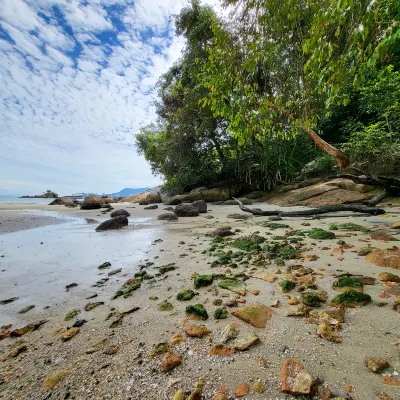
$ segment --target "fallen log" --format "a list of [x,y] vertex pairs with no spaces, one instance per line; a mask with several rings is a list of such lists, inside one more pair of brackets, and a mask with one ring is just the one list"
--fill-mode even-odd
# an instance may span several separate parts
[[242,211],[248,212],[254,215],[263,216],[297,217],[302,217],[319,215],[328,213],[345,211],[361,213],[361,214],[378,215],[384,214],[386,210],[380,209],[382,208],[373,207],[361,204],[342,204],[325,206],[311,209],[307,210],[293,211],[285,212],[287,211],[277,210],[265,211],[257,209],[252,209],[245,206],[243,204],[239,199],[233,198],[238,202],[239,206]]

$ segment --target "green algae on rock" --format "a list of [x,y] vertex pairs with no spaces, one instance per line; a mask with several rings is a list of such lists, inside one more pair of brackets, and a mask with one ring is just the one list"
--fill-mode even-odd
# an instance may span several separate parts
[[263,227],[265,227],[273,230],[278,229],[283,229],[290,228],[290,226],[286,224],[270,222],[266,222],[261,225]]
[[208,319],[208,314],[206,310],[203,305],[199,304],[195,304],[197,305],[190,305],[186,307],[186,312],[187,316],[191,319],[198,320],[204,320]]
[[213,301],[213,305],[217,306],[221,306],[223,302],[222,299],[216,299],[214,300]]
[[334,233],[332,232],[326,231],[322,229],[319,228],[311,230],[308,234],[309,238],[317,240],[324,240],[333,239],[336,237]]
[[225,279],[220,282],[219,282],[218,286],[224,289],[226,289],[243,296],[246,294],[246,286],[244,282],[239,281],[235,279]]
[[369,229],[363,226],[354,223],[348,222],[350,223],[346,223],[336,224],[338,223],[331,224],[330,230],[352,231],[360,231],[367,232],[370,230]]
[[159,268],[159,272],[160,274],[164,274],[171,271],[175,270],[177,267],[176,268],[175,263],[172,263],[164,265]]
[[213,275],[200,275],[196,274],[194,278],[194,287],[197,289],[208,286],[212,284],[214,279]]
[[18,313],[23,314],[21,313],[25,313],[29,311],[34,308],[35,308],[35,305],[29,305],[21,309]]
[[235,240],[232,244],[232,246],[241,250],[250,251],[257,251],[261,250],[259,245],[265,241],[265,238],[261,236],[254,234],[253,235],[245,236],[239,238]]
[[266,328],[266,321],[272,317],[272,309],[262,304],[252,304],[245,306],[237,308],[230,312],[234,316],[244,321],[257,328]]
[[173,309],[173,305],[167,301],[164,301],[158,305],[158,310],[161,311],[169,311]]
[[358,291],[362,291],[363,290],[363,286],[359,280],[350,276],[347,275],[345,276],[340,277],[334,281],[333,288],[336,290],[341,291],[345,291],[351,289]]
[[109,262],[105,262],[99,266],[98,267],[99,270],[107,269],[107,268],[111,267],[111,263]]
[[126,298],[132,295],[134,291],[141,287],[142,279],[142,278],[138,277],[140,278],[131,278],[126,281],[122,286],[115,294],[111,299],[115,299],[121,296],[125,297]]
[[329,304],[329,305],[337,307],[341,305],[345,307],[352,307],[361,306],[365,305],[371,301],[371,297],[367,294],[361,293],[355,290],[351,289],[333,298]]
[[70,320],[72,319],[80,313],[80,310],[79,309],[75,309],[71,311],[66,314],[64,319],[65,321]]
[[217,319],[224,319],[228,318],[228,314],[229,315],[227,311],[219,308],[215,310],[214,314],[214,318]]
[[311,307],[316,307],[320,306],[321,301],[319,297],[313,294],[309,293],[303,293],[301,296],[301,300],[303,303],[304,304]]
[[188,301],[190,300],[196,295],[194,291],[190,290],[184,290],[180,292],[179,292],[176,297],[178,301]]
[[278,284],[282,292],[286,293],[291,291],[296,286],[294,282],[289,280],[284,280],[278,283]]

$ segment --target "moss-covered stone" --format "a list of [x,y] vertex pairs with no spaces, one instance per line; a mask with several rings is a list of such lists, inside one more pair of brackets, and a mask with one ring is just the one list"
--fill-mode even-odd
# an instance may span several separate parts
[[197,289],[208,286],[212,284],[214,279],[213,275],[195,275],[194,280],[194,287]]
[[25,313],[29,311],[34,308],[35,308],[35,305],[29,305],[21,309],[18,313],[23,314],[21,313]]
[[150,296],[149,299],[155,301],[159,299],[159,297],[157,296]]
[[283,266],[285,265],[285,261],[281,258],[276,258],[275,260],[275,264],[278,266]]
[[141,286],[142,280],[141,276],[136,278],[131,278],[126,281],[122,286],[115,294],[111,299],[115,299],[122,296],[122,297],[126,298],[132,295],[134,291],[140,288]]
[[271,222],[266,222],[262,224],[262,226],[268,228],[272,230],[279,229],[283,229],[290,228],[290,226],[286,224]]
[[174,264],[176,263],[172,263],[170,264],[164,265],[159,268],[159,272],[160,274],[164,274],[171,271],[175,270],[177,268]]
[[214,318],[217,319],[224,319],[228,318],[228,314],[229,315],[227,311],[219,308],[220,309],[216,309],[214,313]]
[[216,299],[214,300],[213,301],[213,305],[217,306],[221,306],[223,302],[222,299]]
[[305,293],[301,295],[301,299],[303,303],[304,304],[308,306],[314,307],[318,307],[319,306],[321,302],[319,297],[313,294],[309,293]]
[[343,276],[341,277],[340,277],[334,282],[333,287],[338,290],[344,290],[347,288],[352,288],[358,291],[362,290],[363,286],[359,280],[350,276]]
[[195,292],[191,290],[184,290],[180,292],[179,292],[176,297],[178,301],[188,301],[192,299],[195,295]]
[[284,259],[286,260],[296,258],[297,252],[297,250],[291,247],[284,247],[280,249],[278,253],[278,258]]
[[295,288],[296,285],[295,284],[293,281],[286,280],[282,280],[282,281],[278,283],[279,286],[282,292],[286,293],[291,291],[291,290]]
[[283,236],[273,236],[272,239],[278,241],[287,241],[287,237]]
[[335,297],[331,300],[330,305],[337,307],[341,305],[347,307],[352,307],[364,305],[371,301],[371,297],[367,294],[361,293],[354,290],[349,290]]
[[346,223],[338,224],[336,223],[331,225],[330,229],[332,230],[351,231],[360,231],[367,232],[370,230],[364,226],[363,226],[349,222],[350,223]]
[[208,319],[208,314],[206,310],[203,305],[199,304],[195,304],[197,305],[190,305],[186,307],[186,313],[189,318],[197,320],[204,320]]
[[219,282],[218,286],[224,289],[226,289],[243,296],[246,294],[246,288],[244,282],[240,281],[236,279],[225,279],[220,282]]
[[75,309],[67,313],[66,314],[64,318],[65,321],[70,320],[72,319],[80,313],[80,310],[79,309]]
[[333,239],[335,238],[335,234],[332,232],[326,231],[322,229],[313,229],[308,235],[311,239],[320,240],[324,240]]
[[98,267],[99,270],[107,269],[107,268],[111,267],[111,263],[109,262],[105,262],[99,266]]
[[164,301],[158,305],[158,310],[161,311],[169,311],[173,309],[173,305],[167,301]]
[[245,236],[239,238],[235,240],[232,244],[232,246],[241,250],[250,251],[258,251],[261,249],[259,245],[265,241],[265,238],[261,236],[254,234],[253,235]]

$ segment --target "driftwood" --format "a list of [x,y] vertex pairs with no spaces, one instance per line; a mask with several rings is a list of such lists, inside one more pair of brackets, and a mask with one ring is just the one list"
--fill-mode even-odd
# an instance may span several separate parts
[[292,211],[287,212],[280,210],[265,211],[257,209],[252,209],[245,206],[243,204],[240,200],[234,198],[239,204],[240,209],[243,211],[248,212],[254,215],[263,216],[269,216],[292,217],[302,217],[311,216],[343,211],[355,212],[364,214],[377,215],[385,214],[385,210],[376,207],[359,204],[342,204],[325,206],[311,209],[308,210]]
[[338,178],[343,178],[351,180],[358,183],[375,186],[379,186],[390,190],[399,191],[400,189],[400,178],[391,177],[378,175],[377,176],[369,175],[363,175],[343,174],[334,175],[329,177],[333,179]]

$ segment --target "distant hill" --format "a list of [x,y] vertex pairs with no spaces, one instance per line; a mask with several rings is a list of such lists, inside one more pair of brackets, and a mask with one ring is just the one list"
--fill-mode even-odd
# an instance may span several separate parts
[[111,193],[109,194],[110,196],[118,198],[119,197],[125,197],[135,195],[143,192],[149,189],[148,187],[144,188],[125,188],[120,191],[116,193]]

